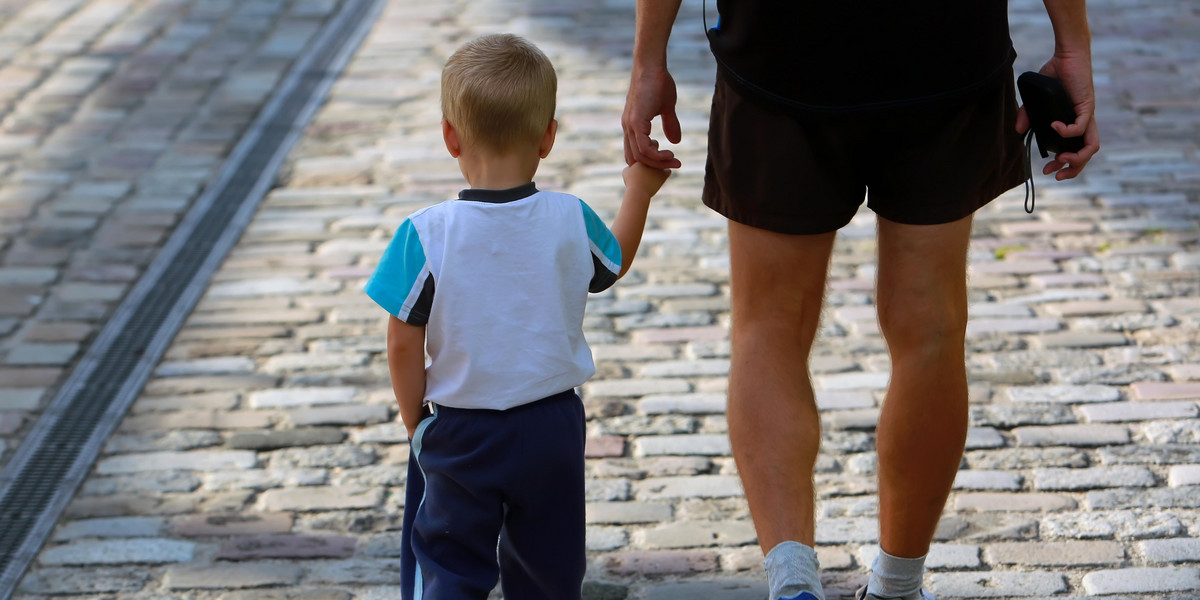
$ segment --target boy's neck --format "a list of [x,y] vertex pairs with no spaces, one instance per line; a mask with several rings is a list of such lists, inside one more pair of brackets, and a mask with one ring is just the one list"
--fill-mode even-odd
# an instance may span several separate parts
[[458,159],[461,171],[472,188],[481,189],[509,189],[530,183],[537,169],[540,159],[536,153],[511,153],[500,155],[484,152],[464,152]]

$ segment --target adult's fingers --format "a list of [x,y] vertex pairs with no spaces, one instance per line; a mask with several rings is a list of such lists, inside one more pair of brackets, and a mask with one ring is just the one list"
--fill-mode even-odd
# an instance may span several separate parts
[[1016,131],[1020,134],[1025,134],[1031,126],[1030,120],[1023,104],[1018,111],[1016,119]]

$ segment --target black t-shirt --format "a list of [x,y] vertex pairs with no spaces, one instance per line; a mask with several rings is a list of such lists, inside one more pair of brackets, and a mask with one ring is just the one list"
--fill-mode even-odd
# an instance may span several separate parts
[[805,112],[845,113],[968,98],[1008,75],[1015,55],[1009,35],[1006,0],[718,0],[720,23],[709,31],[710,46],[723,73],[741,90],[777,105]]

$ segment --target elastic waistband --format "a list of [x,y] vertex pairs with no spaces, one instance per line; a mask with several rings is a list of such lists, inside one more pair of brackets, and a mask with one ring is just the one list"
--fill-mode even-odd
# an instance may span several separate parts
[[578,402],[579,398],[575,393],[574,389],[569,389],[550,396],[503,410],[475,408],[459,408],[430,403],[433,414],[444,414],[448,415],[461,414],[511,414],[549,404],[571,400]]

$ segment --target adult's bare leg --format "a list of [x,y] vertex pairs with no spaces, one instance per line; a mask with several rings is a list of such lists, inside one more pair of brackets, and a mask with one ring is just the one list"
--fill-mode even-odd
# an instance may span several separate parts
[[732,355],[729,383],[728,427],[733,453],[764,554],[783,541],[796,541],[812,547],[815,537],[812,474],[820,444],[820,425],[808,368],[808,356],[818,327],[829,259],[836,234],[786,235],[729,222],[731,265],[732,324],[731,329]]
[[877,305],[881,329],[891,355],[892,375],[877,429],[879,477],[881,548],[896,557],[915,558],[926,554],[959,466],[966,439],[968,405],[964,347],[967,316],[966,272],[971,216],[952,223],[928,226],[903,225],[879,217]]

